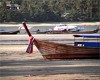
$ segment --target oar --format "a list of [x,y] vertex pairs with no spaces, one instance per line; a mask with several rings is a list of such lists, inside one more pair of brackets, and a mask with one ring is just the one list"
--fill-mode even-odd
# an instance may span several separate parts
[[27,27],[26,23],[24,22],[22,22],[23,25],[26,31],[30,38],[30,36],[32,36],[30,32]]

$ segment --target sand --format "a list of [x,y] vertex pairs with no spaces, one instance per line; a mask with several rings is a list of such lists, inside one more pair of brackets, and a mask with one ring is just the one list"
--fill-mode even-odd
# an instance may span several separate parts
[[27,45],[0,45],[0,80],[100,80],[100,59],[86,59],[80,60],[76,59],[60,60],[48,61],[50,60],[44,60],[40,53],[35,46],[33,46],[34,50],[35,51],[31,54],[28,54],[25,52]]
[[[100,22],[72,22],[74,23],[69,23],[66,25],[88,25],[86,26],[91,25],[100,25]],[[58,24],[60,23],[32,23],[34,24],[30,23],[32,24],[27,23],[27,26],[56,26]],[[7,24],[2,24],[4,23],[0,24],[0,27],[15,27],[16,26],[17,27],[23,24],[19,23],[21,24],[9,24],[11,23]]]
[[[76,59],[60,60],[51,61],[43,59],[43,58],[40,53],[34,45],[34,50],[32,54],[27,54],[25,51],[27,47],[27,45],[0,45],[0,80],[100,80],[100,59],[84,59],[80,60]],[[11,37],[9,34],[9,37],[5,36],[1,35],[3,36],[0,36],[0,40],[12,39],[12,40],[16,39],[21,40],[28,40],[28,36],[24,35],[16,36],[16,37],[11,35]],[[51,26],[56,24],[46,24],[42,23],[44,24],[30,24],[30,26]],[[95,22],[93,23],[82,23],[77,25],[100,25],[100,23],[99,22]],[[18,24],[0,24],[0,27],[6,26],[4,27],[13,26],[18,26]],[[76,23],[74,23],[70,25],[76,25]],[[39,38],[39,36],[34,36],[37,38]],[[58,37],[54,37],[58,39],[60,38]],[[40,34],[41,38],[42,40],[42,36]],[[51,37],[48,38],[51,39]],[[71,39],[73,39],[72,37]],[[22,37],[23,36],[25,37]]]

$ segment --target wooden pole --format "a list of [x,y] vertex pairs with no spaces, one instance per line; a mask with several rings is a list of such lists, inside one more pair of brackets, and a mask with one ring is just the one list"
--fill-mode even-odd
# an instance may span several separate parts
[[22,22],[23,25],[26,31],[30,38],[31,35],[32,36],[30,32],[27,27],[26,22]]

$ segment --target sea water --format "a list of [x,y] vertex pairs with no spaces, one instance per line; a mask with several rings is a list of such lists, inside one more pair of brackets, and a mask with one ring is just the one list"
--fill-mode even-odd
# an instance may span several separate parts
[[[50,30],[48,29],[53,30],[56,25],[48,26],[44,26],[46,25],[42,26],[31,26],[31,29],[29,29],[32,34],[36,32],[38,29],[43,32],[43,31],[47,31]],[[20,26],[14,26],[4,27],[6,26],[2,27],[4,26],[0,27],[0,32],[5,31],[13,31],[18,30],[18,27]],[[93,30],[97,28],[97,25],[92,25],[90,26],[78,26],[84,29],[81,30],[83,31],[88,31]],[[22,34],[26,34],[26,33],[25,29],[21,29],[19,34],[18,35]]]

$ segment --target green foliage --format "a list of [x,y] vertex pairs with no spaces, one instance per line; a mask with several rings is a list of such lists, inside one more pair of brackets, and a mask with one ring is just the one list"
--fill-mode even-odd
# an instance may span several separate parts
[[[52,21],[50,22],[57,21],[99,21],[100,19],[100,0],[4,0],[0,0],[1,3],[0,8],[0,22],[4,22],[7,21],[5,22],[15,21],[19,22],[24,20],[27,21],[41,22],[45,22]],[[20,10],[19,11],[15,11],[11,9],[8,9],[6,5],[6,3],[7,1],[11,1],[11,3],[18,4],[20,6]]]

